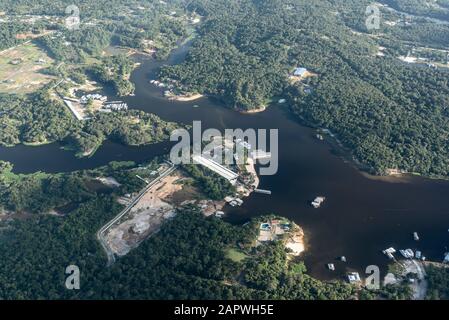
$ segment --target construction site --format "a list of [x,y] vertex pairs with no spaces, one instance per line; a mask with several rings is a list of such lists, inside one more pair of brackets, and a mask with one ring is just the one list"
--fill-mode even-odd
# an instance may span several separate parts
[[[170,162],[163,162],[158,169],[153,171],[149,177],[135,176],[147,185],[137,194],[126,194],[116,200],[126,207],[121,213],[100,229],[97,235],[100,242],[107,253],[110,264],[115,260],[115,256],[124,256],[143,241],[158,231],[165,221],[175,216],[177,208],[189,204],[197,206],[205,216],[214,216],[220,218],[224,216],[223,208],[227,205],[234,206],[241,206],[243,202],[242,198],[249,196],[258,187],[259,181],[255,168],[256,161],[261,155],[248,157],[243,165],[237,167],[236,173],[235,168],[222,165],[205,154],[193,157],[194,163],[205,167],[223,177],[236,187],[236,193],[228,196],[221,200],[214,200],[206,199],[194,185],[194,181]],[[262,241],[274,240],[277,236],[285,233],[287,229],[286,224],[279,227],[273,222],[275,233],[270,232],[270,236],[266,240],[258,239]],[[302,238],[298,240],[294,237],[289,240],[292,251],[298,254],[303,250]],[[230,149],[223,147],[224,152],[234,152]],[[265,194],[271,194],[268,190]]]

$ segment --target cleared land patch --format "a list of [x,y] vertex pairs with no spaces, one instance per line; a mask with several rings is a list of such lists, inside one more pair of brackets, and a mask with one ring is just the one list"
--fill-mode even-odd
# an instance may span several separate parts
[[54,61],[42,50],[35,44],[31,42],[26,43],[4,51],[0,53],[0,93],[15,93],[17,94],[30,93],[40,88],[55,78],[54,76],[45,74],[41,71],[53,65]]
[[124,256],[132,249],[136,247],[146,238],[158,231],[165,220],[175,216],[176,212],[175,208],[171,203],[170,199],[173,194],[182,189],[182,184],[177,183],[182,177],[178,171],[163,178],[156,184],[134,205],[126,216],[117,224],[110,229],[105,236],[107,244],[116,255],[120,256]]

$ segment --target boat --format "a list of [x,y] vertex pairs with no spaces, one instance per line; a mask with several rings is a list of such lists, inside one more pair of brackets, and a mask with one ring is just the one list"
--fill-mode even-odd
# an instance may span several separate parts
[[273,193],[269,190],[259,189],[255,189],[254,192],[262,194],[270,195]]
[[449,253],[445,253],[445,257],[444,258],[443,263],[449,263]]
[[315,209],[316,207],[316,209],[320,207],[325,200],[326,198],[322,196],[319,196],[315,198],[314,201],[311,202],[311,204]]
[[389,248],[382,251],[384,254],[388,256],[388,258],[393,259],[394,259],[394,258],[393,254],[396,253],[396,250],[392,247]]
[[414,253],[413,250],[409,249],[404,249],[406,250],[399,250],[399,251],[404,258],[409,259],[414,257]]
[[347,260],[345,256],[341,256],[340,259],[342,262],[346,262]]
[[361,279],[359,273],[355,272],[352,272],[347,275],[349,283],[357,283],[361,281]]
[[417,259],[421,259],[422,258],[422,254],[421,251],[416,251],[415,254],[415,258]]
[[413,235],[413,237],[415,241],[419,241],[419,237],[417,232],[414,232]]
[[335,269],[335,268],[334,264],[330,263],[328,264],[327,265],[328,269],[332,271],[336,270]]

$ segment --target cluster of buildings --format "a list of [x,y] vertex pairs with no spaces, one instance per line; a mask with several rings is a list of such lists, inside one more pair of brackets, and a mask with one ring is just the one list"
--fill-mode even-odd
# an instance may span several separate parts
[[243,204],[243,200],[237,197],[233,197],[230,196],[226,197],[225,196],[225,201],[231,206],[233,207],[240,206]]
[[[413,251],[413,250],[409,248],[407,249],[403,249],[399,250],[399,253],[406,259],[413,259],[415,258],[419,260],[425,261],[426,257],[422,255],[422,252],[418,250],[417,251]],[[391,247],[382,251],[388,258],[393,260],[395,259],[394,254],[397,252],[395,248]],[[417,232],[413,232],[413,238],[415,241],[419,241],[419,236]]]
[[260,242],[264,242],[276,240],[278,236],[282,235],[287,232],[291,231],[291,225],[289,222],[283,221],[279,219],[274,219],[267,221],[260,224],[259,231],[258,241]]
[[[171,82],[173,82],[168,84],[157,80],[150,80],[150,83],[153,84],[158,87],[163,88],[173,89],[175,88],[175,84],[173,83],[178,83],[174,80],[170,80],[170,79],[167,81]],[[168,90],[164,92],[166,94],[172,91]]]
[[112,102],[104,105],[103,104],[102,111],[110,112],[115,111],[124,111],[128,110],[128,106],[127,103],[121,102]]

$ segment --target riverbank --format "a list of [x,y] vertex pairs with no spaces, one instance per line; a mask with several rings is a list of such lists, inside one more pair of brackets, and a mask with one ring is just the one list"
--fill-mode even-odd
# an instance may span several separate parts
[[[447,235],[449,224],[447,195],[449,184],[410,177],[409,184],[396,184],[368,179],[360,174],[349,161],[342,161],[342,157],[334,154],[327,145],[316,138],[316,131],[303,124],[282,106],[274,106],[251,116],[245,116],[206,97],[201,102],[201,108],[194,108],[180,102],[161,99],[161,92],[147,83],[156,73],[162,62],[148,59],[143,61],[142,66],[134,71],[131,80],[136,86],[136,96],[125,98],[130,108],[156,114],[166,121],[190,124],[195,120],[202,121],[205,127],[223,130],[229,128],[279,129],[279,170],[274,176],[260,176],[260,185],[272,191],[271,195],[252,193],[241,207],[225,207],[225,220],[240,225],[264,214],[274,213],[286,217],[303,228],[307,236],[307,251],[303,259],[311,275],[319,279],[344,278],[343,266],[363,273],[368,264],[377,264],[383,272],[387,267],[388,261],[380,251],[394,244],[399,247],[413,247],[415,243],[409,236],[414,230],[423,235],[419,246],[429,259],[438,259],[441,255],[440,247],[449,246]],[[113,161],[134,161],[138,163],[169,153],[171,144],[167,142],[135,148],[107,140],[91,158],[77,159],[72,153],[61,150],[59,143],[35,148],[20,146],[13,148],[0,148],[0,158],[12,162],[15,172],[28,173],[37,171],[54,172],[66,172],[99,167]],[[349,261],[333,272],[326,269],[326,264],[343,254]],[[320,193],[326,196],[326,203],[319,209],[312,209],[309,202]],[[177,57],[165,63],[181,63],[184,47],[172,53]]]
[[369,179],[374,180],[395,183],[407,183],[412,181],[411,177],[420,177],[425,179],[449,181],[449,176],[425,175],[414,172],[407,172],[403,170],[395,168],[386,168],[384,173],[377,173],[376,169],[360,162],[353,154],[351,149],[347,147],[339,140],[338,136],[328,129],[321,128],[301,118],[298,118],[300,123],[317,131],[317,136],[321,135],[325,137],[324,142],[328,143],[338,154],[342,159],[350,164],[360,172],[365,177]]
[[294,223],[292,223],[292,230],[287,236],[285,242],[285,247],[290,250],[290,255],[295,257],[299,256],[306,250],[305,239],[305,234],[303,229],[299,226]]
[[267,109],[267,106],[261,106],[259,107],[254,109],[248,110],[244,110],[242,109],[238,110],[239,113],[244,114],[250,115],[251,114],[255,114],[263,112]]
[[253,183],[252,181],[251,186],[253,189],[257,189],[260,183],[260,179],[257,173],[256,168],[256,159],[255,161],[252,157],[248,157],[246,161],[246,163],[245,168],[248,173],[250,173],[253,178]]
[[204,97],[203,95],[198,93],[199,94],[194,94],[176,95],[167,95],[168,100],[174,101],[185,102],[194,101]]

